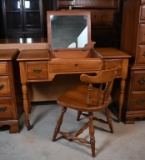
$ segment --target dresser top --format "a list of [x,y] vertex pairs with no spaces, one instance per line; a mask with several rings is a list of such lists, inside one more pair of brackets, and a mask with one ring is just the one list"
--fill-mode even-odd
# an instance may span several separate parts
[[13,59],[19,54],[19,50],[17,49],[0,49],[0,60],[12,60]]

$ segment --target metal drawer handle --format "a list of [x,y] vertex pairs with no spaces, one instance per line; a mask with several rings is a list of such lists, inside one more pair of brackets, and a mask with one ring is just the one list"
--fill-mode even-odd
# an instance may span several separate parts
[[39,73],[43,70],[41,68],[37,68],[32,70],[34,71],[32,72]]
[[1,84],[0,86],[0,90],[2,90],[4,88],[4,84]]
[[140,78],[140,80],[139,78],[137,82],[140,84],[138,85],[144,85],[145,83],[145,79],[144,78]]
[[0,108],[0,112],[5,112],[7,108],[5,105],[4,107]]
[[143,104],[145,101],[145,99],[144,99],[138,98],[140,99],[136,99],[135,102],[139,105]]

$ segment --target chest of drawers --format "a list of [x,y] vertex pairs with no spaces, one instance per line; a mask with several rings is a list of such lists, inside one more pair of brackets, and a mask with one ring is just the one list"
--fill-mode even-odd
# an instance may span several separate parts
[[125,0],[127,1],[123,1],[123,15],[122,28],[122,32],[121,49],[132,55],[132,59],[130,64],[127,89],[125,102],[123,114],[124,119],[126,123],[133,123],[136,118],[144,118],[145,116],[145,0]]
[[21,88],[19,77],[19,73],[18,69],[19,67],[16,61],[15,60],[19,52],[19,50],[13,49],[10,50],[6,49],[4,50],[0,50],[0,127],[6,125],[8,125],[10,128],[10,133],[14,133],[19,132],[19,125],[18,121],[20,116],[22,112],[22,107],[21,98],[18,98],[21,96],[21,92],[20,88]]

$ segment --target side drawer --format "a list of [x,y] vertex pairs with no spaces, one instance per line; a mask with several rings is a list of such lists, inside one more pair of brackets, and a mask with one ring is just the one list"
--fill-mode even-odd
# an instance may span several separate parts
[[138,41],[139,44],[145,43],[145,24],[140,24],[139,27]]
[[48,78],[48,62],[46,61],[36,61],[38,62],[34,61],[30,61],[32,62],[27,62],[25,63],[26,67],[27,79],[30,80],[47,80]]
[[122,75],[122,59],[115,59],[109,60],[111,59],[105,59],[104,63],[105,61],[105,68],[108,69],[113,68],[117,68],[117,77],[121,77]]
[[133,71],[132,76],[132,89],[133,91],[137,91],[138,90],[139,91],[140,90],[144,91],[145,89],[145,71]]
[[0,119],[2,119],[13,118],[12,105],[12,103],[11,98],[6,98],[8,99],[4,98],[0,98]]
[[0,96],[10,96],[11,95],[10,92],[10,88],[9,77],[7,76],[0,76]]
[[138,48],[138,52],[136,60],[136,63],[141,64],[145,64],[145,45],[139,45]]
[[6,62],[0,62],[0,75],[4,75],[8,74],[8,63]]
[[137,91],[133,91],[135,92],[131,92],[130,99],[129,110],[145,110],[145,91],[139,91],[141,92]]
[[58,72],[56,73],[60,73],[64,72],[62,73],[75,72],[88,72],[100,70],[102,66],[102,61],[97,59],[95,61],[95,57],[94,59],[88,59],[86,58],[81,60],[73,59],[75,60],[70,59],[60,60],[54,60],[50,61],[50,72],[54,73]]

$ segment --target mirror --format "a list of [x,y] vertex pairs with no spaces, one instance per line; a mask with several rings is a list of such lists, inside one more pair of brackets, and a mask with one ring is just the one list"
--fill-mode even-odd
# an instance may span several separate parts
[[61,49],[80,49],[90,47],[91,36],[90,35],[90,12],[86,11],[73,11],[67,10],[69,11],[48,11],[47,13],[47,17],[48,35],[48,42],[52,49],[56,50]]

